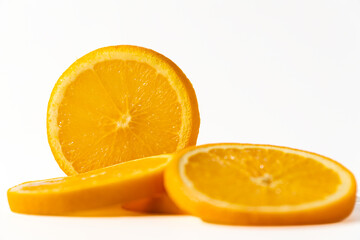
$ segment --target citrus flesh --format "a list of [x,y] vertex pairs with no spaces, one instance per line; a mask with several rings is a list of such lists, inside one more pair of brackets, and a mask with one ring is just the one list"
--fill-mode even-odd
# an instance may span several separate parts
[[180,208],[209,222],[231,224],[258,225],[277,225],[325,223],[339,221],[350,214],[355,204],[356,183],[353,175],[345,167],[330,159],[317,154],[290,148],[266,145],[236,144],[211,144],[187,149],[178,152],[167,168],[165,175],[165,186],[170,196]]
[[95,209],[128,202],[159,195],[165,192],[163,184],[163,171],[172,155],[164,154],[130,161],[72,176],[23,183],[8,190],[8,199],[11,210],[15,212],[28,214],[51,215],[63,215],[69,213],[91,209]]
[[134,159],[166,153],[171,153],[196,144],[200,120],[197,102],[194,90],[190,82],[184,74],[171,60],[152,50],[139,47],[122,45],[100,48],[82,57],[72,64],[61,76],[53,89],[48,105],[47,122],[48,138],[51,149],[56,160],[64,172],[69,175],[85,172]]

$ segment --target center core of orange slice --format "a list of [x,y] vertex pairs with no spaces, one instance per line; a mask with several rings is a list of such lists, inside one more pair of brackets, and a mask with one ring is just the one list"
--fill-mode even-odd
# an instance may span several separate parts
[[121,128],[125,128],[128,127],[131,120],[131,115],[128,113],[125,114],[124,113],[116,123],[117,130]]

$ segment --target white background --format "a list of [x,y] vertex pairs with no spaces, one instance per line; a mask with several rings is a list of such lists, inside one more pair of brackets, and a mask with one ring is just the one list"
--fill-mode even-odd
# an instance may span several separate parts
[[179,239],[242,238],[247,239],[298,238],[339,238],[349,233],[347,239],[360,239],[360,207],[344,222],[330,225],[299,227],[276,227],[266,228],[217,226],[203,223],[194,217],[92,218],[60,218],[27,216],[10,213],[6,198],[6,191],[9,187],[25,181],[64,176],[53,158],[47,143],[46,128],[46,111],[48,98],[57,79],[70,64],[83,55],[97,48],[110,45],[127,44],[138,45],[154,49],[172,59],[185,73],[192,82],[197,93],[201,117],[201,127],[198,143],[223,142],[240,142],[282,145],[313,151],[330,157],[344,164],[360,179],[360,151],[359,146],[360,124],[360,5],[359,1],[342,0],[334,1],[319,0],[277,1],[260,0],[254,1],[97,1],[0,1],[0,222],[0,239],[61,239],[138,238]]

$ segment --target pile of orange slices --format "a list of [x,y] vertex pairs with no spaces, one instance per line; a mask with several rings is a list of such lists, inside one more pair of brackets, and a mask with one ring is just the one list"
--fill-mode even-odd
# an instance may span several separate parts
[[61,169],[69,176],[24,183],[8,189],[8,199],[11,210],[18,213],[45,215],[80,216],[125,216],[135,214],[164,213],[171,214],[191,214],[207,222],[238,225],[283,225],[327,223],[339,221],[349,216],[355,206],[356,182],[352,173],[339,163],[326,157],[310,152],[279,146],[232,143],[223,143],[195,146],[199,130],[200,119],[196,95],[191,83],[177,65],[164,56],[152,50],[140,47],[123,45],[98,49],[80,58],[65,71],[57,82],[49,100],[47,118],[48,141],[55,158]]

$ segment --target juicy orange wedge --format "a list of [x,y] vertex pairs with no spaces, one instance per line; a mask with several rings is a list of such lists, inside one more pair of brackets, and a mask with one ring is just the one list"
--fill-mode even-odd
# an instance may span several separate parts
[[63,215],[69,213],[90,209],[95,209],[112,205],[120,204],[154,196],[164,193],[163,178],[163,171],[172,155],[160,155],[135,160],[96,170],[68,177],[63,177],[45,180],[28,182],[18,185],[8,190],[8,200],[11,210],[15,212],[28,214],[51,215]]
[[72,64],[62,75],[57,82],[53,90],[48,104],[47,121],[48,140],[54,156],[62,170],[69,175],[85,172],[130,160],[167,153],[171,153],[196,144],[200,121],[197,101],[193,87],[183,72],[170,60],[164,56],[152,50],[139,47],[122,45],[107,47],[96,50],[82,57]]
[[210,144],[186,149],[177,153],[165,171],[165,185],[168,193],[178,206],[184,210],[209,222],[227,224],[256,225],[282,225],[328,223],[342,220],[350,214],[354,207],[355,202],[356,184],[355,179],[351,172],[340,164],[326,157],[314,153],[283,147],[264,145],[236,144]]

